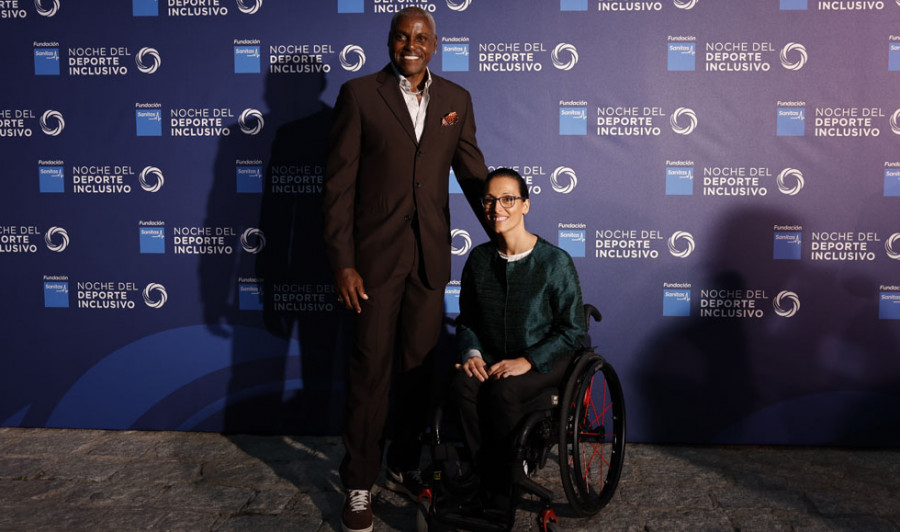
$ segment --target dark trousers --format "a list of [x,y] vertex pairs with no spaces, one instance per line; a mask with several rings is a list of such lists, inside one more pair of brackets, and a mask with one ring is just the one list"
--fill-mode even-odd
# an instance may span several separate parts
[[544,374],[531,370],[520,376],[482,382],[459,371],[451,383],[451,396],[459,411],[461,428],[465,442],[472,455],[483,482],[489,489],[500,490],[506,486],[512,439],[519,424],[529,412],[525,412],[525,404],[547,388],[558,387],[564,377],[571,358],[565,357],[554,362],[550,372]]
[[348,366],[347,418],[343,436],[346,452],[340,468],[341,481],[346,489],[371,489],[380,473],[384,449],[385,431],[390,406],[394,356],[398,359],[394,394],[396,428],[387,456],[387,466],[402,470],[418,469],[421,447],[418,437],[424,426],[429,406],[434,354],[440,333],[443,314],[443,288],[431,289],[422,282],[419,270],[418,250],[412,238],[410,254],[397,263],[393,276],[380,286],[365,286],[370,299],[361,301],[362,312],[356,317],[356,341]]

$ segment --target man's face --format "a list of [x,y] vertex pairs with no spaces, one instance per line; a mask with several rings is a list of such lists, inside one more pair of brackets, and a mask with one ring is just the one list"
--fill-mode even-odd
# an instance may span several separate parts
[[405,77],[410,78],[424,75],[425,69],[436,50],[437,40],[434,30],[429,23],[427,18],[413,15],[401,18],[390,32],[388,42],[389,53],[393,64]]

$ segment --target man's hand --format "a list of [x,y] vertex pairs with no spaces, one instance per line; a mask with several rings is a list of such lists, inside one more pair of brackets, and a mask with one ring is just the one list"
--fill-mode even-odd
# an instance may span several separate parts
[[357,313],[361,313],[360,299],[365,300],[369,300],[365,290],[362,278],[354,268],[341,268],[335,272],[335,283],[338,296],[338,302],[342,304],[348,309],[353,310]]

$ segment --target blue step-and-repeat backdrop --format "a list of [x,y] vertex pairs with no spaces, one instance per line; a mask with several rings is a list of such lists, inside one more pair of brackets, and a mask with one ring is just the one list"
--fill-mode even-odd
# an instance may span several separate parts
[[[342,427],[345,358],[352,341],[352,320],[336,303],[321,240],[319,207],[330,113],[341,83],[386,65],[390,16],[404,6],[420,5],[437,18],[439,44],[431,69],[471,90],[487,165],[516,167],[530,183],[532,200],[527,227],[570,252],[580,273],[585,299],[603,311],[603,322],[592,327],[592,341],[621,373],[628,403],[629,440],[663,442],[900,445],[900,0],[319,0],[122,0],[114,2],[0,0],[0,296],[4,308],[0,328],[0,423],[4,426],[232,431],[331,434]],[[451,185],[453,279],[446,289],[447,326],[442,353],[450,351],[462,267],[470,248],[487,239],[457,188]]]

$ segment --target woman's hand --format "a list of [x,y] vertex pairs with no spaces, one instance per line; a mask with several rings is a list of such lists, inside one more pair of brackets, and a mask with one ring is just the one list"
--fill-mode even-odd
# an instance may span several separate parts
[[464,371],[468,377],[476,377],[481,383],[488,379],[489,375],[485,369],[486,365],[485,361],[479,356],[473,356],[468,359],[462,364],[455,364],[456,369]]
[[503,360],[491,366],[487,372],[488,378],[497,379],[519,376],[524,374],[533,368],[530,361],[524,357],[520,357],[513,359]]

